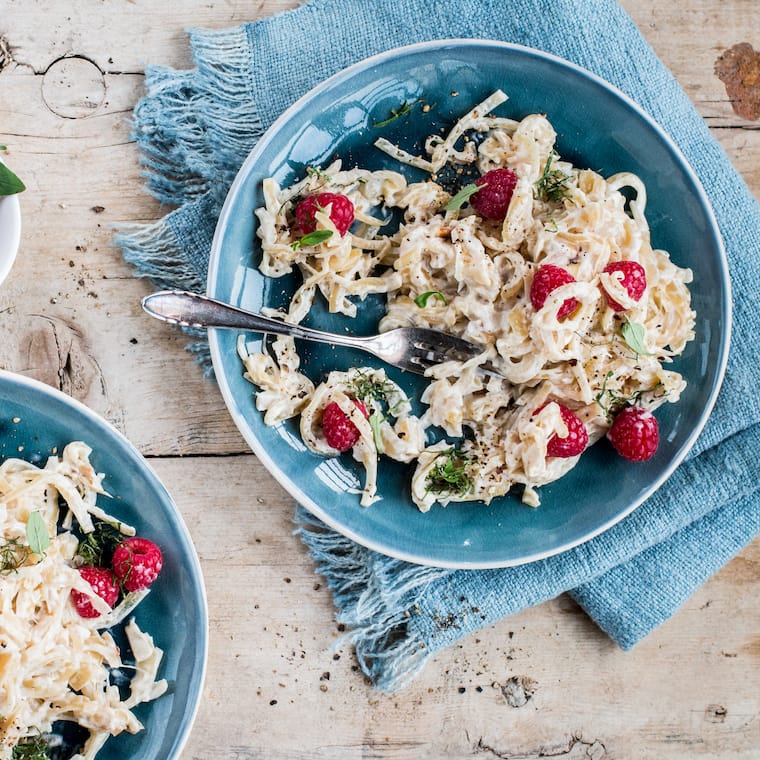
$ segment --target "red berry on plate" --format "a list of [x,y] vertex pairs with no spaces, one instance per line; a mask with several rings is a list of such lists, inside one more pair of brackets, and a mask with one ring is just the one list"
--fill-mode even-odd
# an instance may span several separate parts
[[499,168],[487,172],[476,180],[474,184],[483,188],[472,195],[470,199],[470,204],[481,217],[494,220],[504,220],[517,182],[517,176],[515,172],[506,168]]
[[[119,585],[112,571],[107,568],[92,566],[84,566],[79,569],[80,574],[92,587],[97,595],[112,608],[119,597]],[[71,594],[72,600],[80,616],[84,618],[97,618],[102,614],[93,607],[89,597],[85,593],[72,589]]]
[[[630,261],[619,261],[608,264],[603,271],[612,274],[618,272],[622,273],[621,283],[633,300],[639,301],[647,286],[645,269],[638,262]],[[623,311],[624,307],[615,301],[606,293],[609,305],[616,312]]]
[[[530,299],[533,306],[536,310],[541,309],[550,293],[561,286],[575,281],[574,277],[564,268],[550,264],[546,264],[539,267],[535,273],[530,288]],[[561,320],[573,313],[579,305],[576,298],[569,298],[564,301],[558,311],[557,318]]]
[[[336,402],[329,402],[323,411],[322,420],[322,428],[326,442],[333,448],[341,452],[351,449],[359,441],[360,433],[358,429]],[[360,401],[354,399],[354,403],[367,418],[368,413],[364,404]]]
[[345,235],[354,220],[354,206],[350,199],[344,195],[328,192],[324,192],[317,195],[311,195],[304,198],[296,205],[295,212],[296,226],[303,235],[313,232],[316,228],[315,213],[330,206],[329,216],[341,236]]
[[658,424],[656,419],[652,413],[642,407],[636,406],[628,406],[617,414],[610,429],[607,433],[607,437],[617,452],[627,460],[635,462],[645,461],[651,458],[657,449],[659,440]]
[[149,539],[138,537],[130,537],[122,541],[114,551],[112,563],[113,571],[126,591],[131,592],[147,588],[156,580],[162,568],[163,560],[161,551],[157,545]]
[[[555,402],[559,406],[561,417],[568,430],[568,434],[565,438],[554,434],[547,443],[547,456],[566,458],[579,455],[584,451],[588,443],[588,433],[582,420],[569,409],[563,405]],[[535,411],[534,415],[538,413],[548,404],[544,404]]]

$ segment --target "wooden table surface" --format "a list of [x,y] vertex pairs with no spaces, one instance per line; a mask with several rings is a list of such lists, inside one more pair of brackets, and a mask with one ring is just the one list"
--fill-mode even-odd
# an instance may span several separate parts
[[[47,382],[81,400],[118,427],[149,460],[175,498],[195,540],[205,576],[210,612],[210,656],[202,704],[183,757],[204,760],[323,758],[593,758],[760,758],[760,542],[755,541],[698,591],[673,618],[628,653],[621,652],[564,596],[507,619],[437,655],[412,685],[390,697],[367,684],[348,647],[340,647],[331,599],[292,529],[293,502],[253,456],[230,419],[217,388],[201,374],[185,350],[186,337],[144,316],[139,305],[151,284],[135,276],[111,241],[114,223],[156,221],[165,211],[144,192],[136,147],[129,137],[129,114],[143,91],[143,70],[150,63],[189,67],[186,27],[223,28],[296,6],[296,0],[181,0],[0,0],[0,143],[9,146],[4,158],[28,184],[21,200],[24,227],[20,254],[11,276],[0,289],[0,367]],[[755,101],[731,99],[714,69],[720,55],[743,42],[760,49],[760,17],[756,0],[623,0],[624,7],[687,92],[756,195],[760,197],[760,119],[757,84],[759,60],[744,72],[748,92],[755,81]],[[533,695],[522,707],[509,704],[501,687],[513,677],[529,679]]]

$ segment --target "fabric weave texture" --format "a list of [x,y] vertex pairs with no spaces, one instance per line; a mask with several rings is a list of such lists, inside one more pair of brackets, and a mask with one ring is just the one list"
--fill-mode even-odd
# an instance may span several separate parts
[[[416,566],[377,554],[328,529],[299,507],[296,516],[300,534],[333,592],[338,620],[345,624],[362,668],[379,688],[392,692],[407,683],[432,655],[464,636],[529,606],[569,591],[595,622],[625,650],[669,618],[691,593],[760,532],[760,416],[757,363],[748,349],[760,328],[760,207],[677,82],[658,59],[629,17],[614,0],[419,0],[310,0],[295,10],[230,29],[190,31],[195,68],[186,72],[153,65],[146,73],[146,94],[134,109],[133,134],[141,152],[148,192],[174,209],[155,224],[123,228],[116,237],[126,259],[157,286],[204,291],[211,240],[225,195],[244,159],[270,124],[294,101],[324,79],[362,58],[402,45],[442,38],[478,38],[515,42],[555,54],[591,70],[636,100],[671,136],[698,174],[711,200],[726,246],[733,291],[733,340],[726,377],[713,413],[687,460],[650,499],[610,530],[567,552],[523,566],[494,570],[449,570]],[[208,369],[208,346],[201,333],[191,348]]]

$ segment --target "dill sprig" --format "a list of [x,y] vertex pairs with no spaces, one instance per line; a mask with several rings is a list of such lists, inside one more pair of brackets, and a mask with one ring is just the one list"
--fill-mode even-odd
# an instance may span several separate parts
[[95,520],[94,525],[94,530],[83,537],[80,541],[77,549],[77,553],[87,565],[104,566],[110,565],[114,550],[124,537],[116,526],[106,522]]
[[383,120],[378,122],[374,122],[372,126],[375,128],[382,128],[399,119],[411,113],[414,104],[418,102],[417,100],[411,101],[404,100],[398,109],[390,108],[390,116]]
[[426,480],[426,487],[429,492],[440,493],[451,493],[459,495],[463,495],[473,490],[474,482],[469,472],[470,460],[468,456],[454,447],[440,454],[435,465],[429,473]]
[[387,401],[390,394],[394,392],[395,388],[388,380],[383,382],[374,380],[366,372],[357,372],[352,379],[350,385],[355,395],[359,400],[366,401],[372,400]]
[[661,398],[668,395],[668,391],[664,390],[658,394],[656,389],[664,387],[658,382],[651,390],[641,389],[627,396],[621,395],[612,389],[607,387],[609,379],[613,376],[614,372],[610,371],[605,376],[600,392],[595,397],[595,401],[605,414],[609,422],[611,422],[616,412],[623,407],[638,404],[645,393],[652,393],[654,398]]
[[322,168],[309,166],[306,170],[307,175],[311,177],[316,177],[322,179],[326,182],[331,182],[332,180],[331,176],[325,172]]
[[0,575],[7,575],[16,571],[23,566],[31,552],[29,546],[23,543],[17,538],[4,540],[0,545]]
[[571,191],[568,186],[571,176],[560,170],[552,167],[552,161],[559,156],[555,151],[551,151],[548,157],[541,176],[535,183],[534,190],[534,198],[549,202],[559,202],[571,196]]
[[35,737],[28,737],[24,739],[13,748],[12,756],[12,760],[49,760],[49,756],[48,752],[49,744],[47,740],[40,735]]

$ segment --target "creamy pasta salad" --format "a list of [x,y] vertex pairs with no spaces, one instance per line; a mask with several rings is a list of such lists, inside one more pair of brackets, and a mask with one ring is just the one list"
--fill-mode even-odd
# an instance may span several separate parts
[[[62,755],[73,760],[92,760],[110,736],[123,732],[136,733],[144,728],[132,710],[136,705],[157,698],[167,690],[167,682],[157,676],[163,654],[150,635],[140,629],[131,613],[147,594],[163,565],[160,550],[151,540],[135,536],[135,530],[102,510],[95,501],[103,494],[102,476],[95,472],[89,460],[90,448],[81,442],[72,442],[40,467],[22,459],[8,458],[0,464],[0,709],[0,760],[49,757],[48,751],[62,751],[54,726],[59,720],[77,724],[87,737],[81,745]],[[108,630],[128,619],[123,629],[132,655],[127,659]],[[129,685],[120,691],[120,681]]]
[[[619,454],[634,462],[652,457],[658,445],[658,426],[652,411],[665,402],[677,402],[687,382],[668,366],[694,336],[695,315],[690,306],[690,270],[676,266],[665,251],[652,248],[645,212],[647,190],[636,175],[624,172],[606,178],[589,169],[577,168],[557,154],[555,129],[544,115],[532,114],[517,120],[492,115],[507,96],[498,90],[462,117],[447,134],[430,135],[421,155],[414,155],[381,138],[374,145],[399,161],[399,171],[344,168],[341,162],[310,168],[301,180],[283,189],[271,178],[263,182],[264,205],[256,211],[262,254],[260,272],[275,279],[296,269],[303,277],[286,310],[267,312],[288,322],[301,323],[318,298],[333,312],[354,317],[368,293],[386,294],[386,308],[379,331],[405,325],[425,326],[458,335],[484,347],[481,355],[467,362],[447,362],[430,369],[420,400],[426,411],[416,416],[404,391],[384,370],[365,367],[337,369],[315,383],[302,370],[293,338],[278,338],[262,353],[247,353],[242,337],[238,344],[247,379],[257,387],[256,404],[268,426],[300,415],[300,432],[306,446],[323,457],[350,450],[366,471],[360,504],[367,506],[383,496],[376,469],[380,456],[410,463],[410,496],[420,510],[455,501],[488,501],[513,491],[529,506],[539,506],[538,487],[561,477],[577,464],[584,450],[605,434]],[[404,165],[426,172],[423,181],[407,181]],[[404,217],[397,228],[386,229],[391,212]]]

